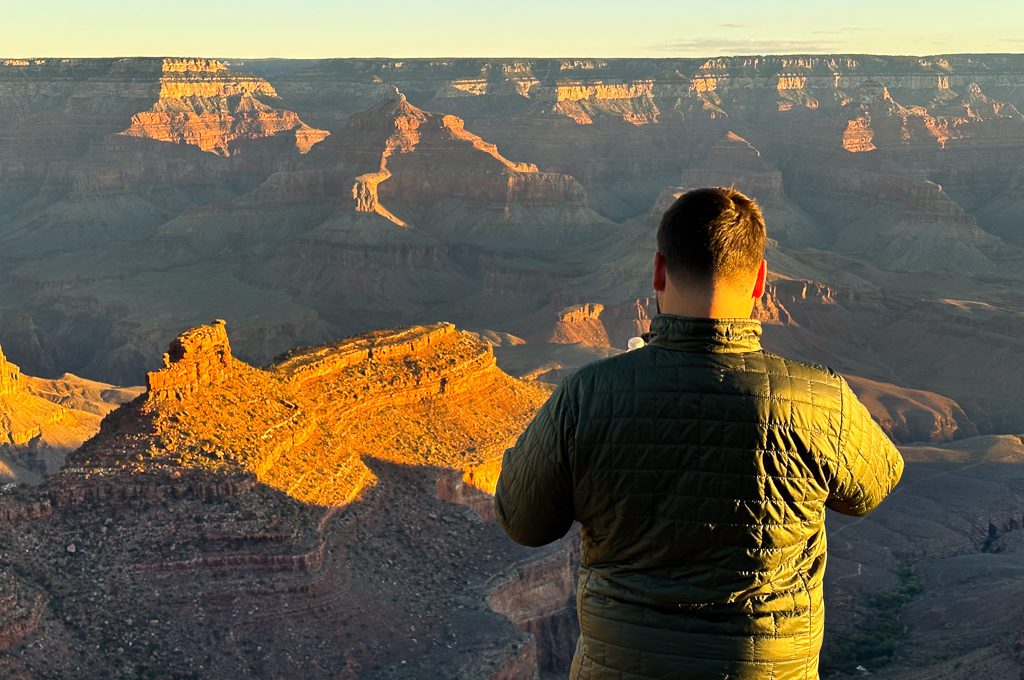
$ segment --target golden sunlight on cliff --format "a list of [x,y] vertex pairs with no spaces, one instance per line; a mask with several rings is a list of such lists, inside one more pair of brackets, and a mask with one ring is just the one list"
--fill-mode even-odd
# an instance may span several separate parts
[[294,137],[296,150],[304,154],[329,135],[329,131],[312,128],[301,121],[296,113],[273,106],[279,98],[272,85],[262,78],[232,73],[223,62],[209,59],[164,59],[162,67],[159,96],[152,109],[134,114],[130,126],[119,134],[197,146],[204,151],[224,156],[231,156],[238,142],[291,133]]
[[849,121],[843,135],[842,144],[844,149],[850,152],[855,153],[870,151],[876,149],[873,143],[873,138],[874,134],[871,128],[870,118],[865,114],[863,114]]
[[117,436],[77,453],[74,465],[86,472],[127,465],[150,471],[164,467],[253,475],[258,481],[311,505],[338,506],[350,502],[376,479],[363,460],[364,455],[401,464],[437,466],[490,480],[489,469],[547,396],[548,388],[512,378],[497,368],[490,346],[447,323],[388,332],[374,332],[321,347],[292,351],[268,369],[257,369],[233,357],[223,321],[184,332],[171,345],[162,369],[148,375],[146,399],[136,407],[153,428],[142,437]]
[[619,117],[635,125],[643,125],[657,122],[660,111],[654,102],[653,93],[654,80],[645,80],[621,83],[605,83],[600,81],[580,82],[561,81],[555,88],[555,111],[573,120],[579,124],[593,124],[594,116],[599,114]]

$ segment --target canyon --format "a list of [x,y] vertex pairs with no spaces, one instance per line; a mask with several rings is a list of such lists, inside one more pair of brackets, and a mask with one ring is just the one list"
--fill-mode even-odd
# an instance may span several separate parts
[[[170,345],[163,368],[149,374],[145,392],[104,419],[99,433],[67,457],[67,465],[40,485],[8,488],[0,498],[4,597],[0,604],[0,667],[6,678],[102,673],[111,678],[142,674],[222,676],[235,673],[316,677],[391,677],[411,668],[443,667],[450,677],[523,677],[565,661],[530,635],[560,621],[550,637],[572,629],[570,550],[567,540],[537,554],[500,539],[497,525],[474,510],[493,488],[493,468],[551,388],[513,378],[498,369],[490,345],[447,324],[373,332],[328,345],[294,351],[263,370],[234,359],[223,321],[182,332]],[[196,621],[214,634],[195,636]],[[560,640],[571,651],[571,635]]]
[[[666,59],[276,59],[160,58],[0,60],[0,512],[0,674],[14,679],[101,671],[106,676],[406,677],[431,667],[442,677],[562,677],[573,649],[576,535],[535,553],[511,544],[493,522],[490,500],[502,454],[560,378],[584,363],[622,352],[656,314],[649,273],[659,215],[683,192],[696,186],[731,185],[759,199],[769,224],[769,286],[756,308],[766,349],[840,370],[908,458],[907,480],[894,497],[864,521],[831,516],[824,678],[856,677],[858,664],[881,678],[1021,676],[1022,468],[1024,285],[1024,55],[879,56],[824,55]],[[889,616],[901,631],[893,650],[879,650],[867,629]]]

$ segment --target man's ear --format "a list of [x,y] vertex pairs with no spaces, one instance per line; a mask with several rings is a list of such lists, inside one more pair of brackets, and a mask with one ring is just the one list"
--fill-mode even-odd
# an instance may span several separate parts
[[664,256],[657,250],[654,255],[653,270],[653,288],[657,291],[664,291],[667,284],[667,275],[666,262]]
[[763,296],[765,288],[767,272],[767,264],[765,259],[762,259],[759,267],[752,292],[752,298],[759,299]]

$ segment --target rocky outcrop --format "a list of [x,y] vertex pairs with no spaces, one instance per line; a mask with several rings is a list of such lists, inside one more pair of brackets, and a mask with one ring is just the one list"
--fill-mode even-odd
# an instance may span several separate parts
[[852,119],[848,122],[845,130],[843,133],[842,145],[845,150],[853,153],[857,153],[875,150],[877,148],[873,142],[874,133],[871,128],[871,123],[869,115],[865,112]]
[[[556,101],[553,110],[581,125],[593,124],[595,117],[607,116],[621,119],[634,125],[657,123],[660,112],[653,98],[653,80],[616,83],[598,81],[560,81],[554,88],[553,95]],[[544,98],[548,93],[544,87],[537,87],[530,95],[537,98]]]
[[182,334],[172,342],[167,353],[163,356],[163,370],[147,374],[147,394],[150,399],[159,400],[171,399],[181,401],[204,387],[218,384],[230,377],[232,368],[231,350],[224,320],[216,320],[212,324],[195,328]]
[[17,365],[9,363],[0,348],[0,397],[12,394],[21,387],[20,380],[20,371]]
[[873,416],[894,441],[901,443],[920,442],[940,443],[979,435],[979,430],[955,400],[927,391],[909,389],[856,376],[847,376],[850,384],[862,402],[866,405]]
[[609,336],[600,318],[605,306],[597,303],[587,303],[564,308],[557,314],[554,327],[545,341],[557,344],[580,344],[601,347],[609,347]]
[[493,585],[488,596],[488,603],[492,610],[506,617],[520,628],[532,635],[537,649],[537,659],[540,670],[545,673],[559,672],[569,667],[579,632],[575,608],[576,582],[579,559],[578,550],[578,538],[574,531],[570,538],[563,541],[562,550],[545,557],[516,564]]
[[[453,115],[432,114],[412,105],[403,94],[396,92],[394,100],[352,117],[347,123],[344,135],[360,145],[360,154],[379,153],[379,160],[373,170],[355,175],[351,191],[355,212],[376,214],[401,227],[409,226],[412,220],[387,207],[392,202],[406,206],[406,214],[413,205],[419,215],[430,214],[431,205],[459,203],[491,214],[501,223],[521,223],[533,210],[554,209],[557,221],[566,221],[562,215],[585,209],[586,194],[571,176],[540,172],[535,164],[511,161],[499,152],[497,146],[466,130],[463,120]],[[461,226],[479,228],[477,221],[470,225],[464,222],[466,209],[447,208],[445,232]],[[378,151],[367,149],[367,142],[379,140],[382,148]],[[587,219],[600,222],[596,216]]]
[[607,331],[611,347],[622,349],[627,348],[629,340],[634,337],[639,337],[650,330],[650,320],[657,313],[655,300],[651,297],[633,299],[619,304],[606,307],[602,320]]
[[833,305],[842,299],[851,299],[852,291],[841,292],[819,281],[782,279],[777,279],[766,283],[764,295],[755,303],[754,314],[763,324],[782,325],[797,325],[789,308],[798,306],[805,312],[808,305],[819,306]]
[[240,143],[286,133],[293,135],[295,148],[303,155],[329,135],[328,131],[315,129],[303,123],[295,112],[277,108],[266,102],[278,103],[278,96],[272,85],[262,78],[231,73],[226,63],[211,59],[168,59],[163,61],[159,98],[150,110],[135,114],[129,127],[119,134],[195,146],[205,151],[224,156],[233,155]]
[[8,361],[0,349],[0,481],[34,483],[60,468],[65,455],[97,432],[103,415],[138,394],[137,390],[116,388],[110,385],[82,380],[70,374],[57,379],[42,379],[22,374],[18,366]]
[[[361,455],[391,456],[384,442],[395,436],[403,441],[419,429],[421,437],[448,439],[429,422],[412,425],[408,421],[427,402],[457,413],[472,395],[490,393],[504,395],[492,420],[471,423],[473,432],[491,429],[490,439],[505,431],[543,400],[547,390],[512,379],[498,369],[490,345],[447,324],[369,333],[328,345],[292,351],[282,356],[270,368],[260,371],[232,357],[224,322],[218,321],[183,332],[171,345],[162,370],[149,374],[147,397],[108,423],[101,435],[73,455],[70,465],[90,479],[140,458],[156,464],[254,476],[260,482],[302,500],[328,506],[343,506],[375,481]],[[444,464],[463,471],[485,463],[501,452],[477,449],[470,455],[453,440],[449,449],[436,443],[416,452],[418,464]],[[370,415],[384,423],[390,417],[407,424],[403,428],[365,427]],[[330,466],[309,466],[312,460],[331,461]],[[164,493],[140,490],[137,495]]]

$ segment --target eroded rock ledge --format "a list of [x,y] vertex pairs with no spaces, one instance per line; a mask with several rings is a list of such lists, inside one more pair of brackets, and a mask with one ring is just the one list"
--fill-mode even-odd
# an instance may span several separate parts
[[150,110],[137,113],[132,118],[131,124],[121,135],[196,146],[205,151],[223,156],[231,156],[238,141],[271,137],[281,134],[293,134],[296,149],[303,154],[329,135],[329,131],[312,128],[301,121],[295,112],[275,107],[266,101],[277,103],[278,95],[272,85],[262,78],[232,73],[226,63],[212,59],[168,59],[163,60],[159,97]]

